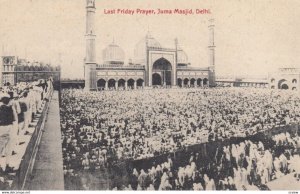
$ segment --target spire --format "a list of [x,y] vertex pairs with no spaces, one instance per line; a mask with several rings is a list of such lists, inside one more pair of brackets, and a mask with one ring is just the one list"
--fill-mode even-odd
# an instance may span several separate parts
[[178,49],[178,39],[177,37],[174,39],[175,45],[176,52]]
[[214,18],[210,18],[212,19],[209,19],[209,27],[208,25],[209,31],[209,47],[213,47],[215,46],[214,43]]
[[149,38],[151,38],[151,33],[148,29],[146,36],[147,40]]
[[149,44],[149,38],[151,38],[151,33],[148,28],[148,31],[146,35],[146,39],[145,37],[146,41],[145,39],[146,43],[146,48],[148,48]]
[[146,39],[151,38],[152,37],[151,32],[149,25],[148,23],[147,30]]

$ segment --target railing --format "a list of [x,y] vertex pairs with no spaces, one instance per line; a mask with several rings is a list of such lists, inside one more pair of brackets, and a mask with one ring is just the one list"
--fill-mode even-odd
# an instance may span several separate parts
[[300,73],[300,68],[279,68],[279,72],[284,73]]
[[177,50],[176,49],[168,48],[157,47],[151,46],[146,47],[148,48],[148,50],[163,51],[169,51],[173,52]]
[[145,66],[143,65],[97,65],[96,68],[107,68],[122,69],[145,69]]
[[177,70],[194,70],[205,71],[209,71],[209,69],[204,67],[205,68],[201,67],[203,68],[199,67],[196,67],[186,66],[177,66]]

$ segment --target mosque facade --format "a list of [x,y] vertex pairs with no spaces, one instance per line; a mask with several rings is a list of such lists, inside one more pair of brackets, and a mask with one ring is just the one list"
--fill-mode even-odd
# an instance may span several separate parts
[[84,62],[85,91],[86,90],[130,89],[160,87],[208,87],[215,86],[215,54],[214,31],[214,27],[213,20],[210,20],[210,24],[208,27],[210,37],[208,49],[209,53],[209,66],[204,68],[198,68],[192,67],[188,60],[188,56],[180,46],[177,39],[174,40],[174,48],[165,48],[149,33],[138,42],[134,49],[134,59],[125,64],[124,60],[125,56],[123,49],[113,42],[102,51],[103,61],[100,65],[96,61],[96,53],[95,49],[96,41],[96,37],[94,28],[95,22],[94,16],[96,11],[94,0],[87,0],[86,12],[86,56]]

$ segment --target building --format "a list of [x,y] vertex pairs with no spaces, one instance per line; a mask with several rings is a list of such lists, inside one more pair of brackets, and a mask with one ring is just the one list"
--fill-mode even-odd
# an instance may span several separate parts
[[15,56],[3,56],[1,62],[2,60],[2,63],[0,67],[0,86],[5,85],[8,83],[10,84],[14,84],[16,83],[15,72],[16,67],[18,63],[18,58]]
[[300,91],[300,68],[280,68],[274,73],[270,73],[268,77],[269,85],[271,89],[278,89],[295,90]]
[[138,42],[134,49],[134,59],[130,60],[128,64],[124,63],[125,55],[123,50],[114,41],[103,50],[103,63],[99,65],[96,61],[96,53],[95,49],[96,39],[94,24],[94,17],[96,9],[94,0],[87,0],[87,4],[86,8],[87,12],[86,17],[86,55],[84,63],[85,90],[121,89],[136,88],[157,86],[158,87],[181,87],[183,86],[188,87],[215,86],[215,56],[214,29],[213,20],[210,20],[210,25],[208,26],[210,37],[208,49],[209,53],[209,66],[205,68],[195,68],[190,66],[187,55],[180,46],[176,38],[174,42],[174,48],[165,48],[149,33]]
[[85,83],[84,79],[61,79],[60,85],[61,89],[83,89],[85,84]]
[[240,77],[217,77],[216,80],[216,85],[219,86],[243,87],[269,88],[272,89],[282,89],[287,90],[300,91],[300,82],[299,84],[300,76],[300,68],[280,68],[275,72],[271,73],[270,72],[268,76],[262,77],[250,77],[246,78]]
[[216,85],[218,86],[243,87],[249,87],[264,88],[268,88],[268,81],[267,77],[234,77],[236,76],[221,77],[217,76],[219,77],[216,77]]
[[44,64],[40,62],[29,62],[25,59],[22,59],[16,56],[2,56],[2,63],[0,63],[0,86],[5,85],[14,85],[19,82],[29,82],[36,81],[40,79],[47,79],[51,77],[54,81],[54,85],[55,85],[59,86],[60,76],[60,67],[58,66],[54,67],[48,64]]

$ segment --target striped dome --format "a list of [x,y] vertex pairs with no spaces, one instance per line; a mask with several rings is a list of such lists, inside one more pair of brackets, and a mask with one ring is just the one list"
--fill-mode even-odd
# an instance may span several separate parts
[[119,46],[114,43],[113,43],[109,45],[103,50],[103,60],[105,64],[118,63],[124,63],[125,57],[125,55],[123,49],[119,47]]

